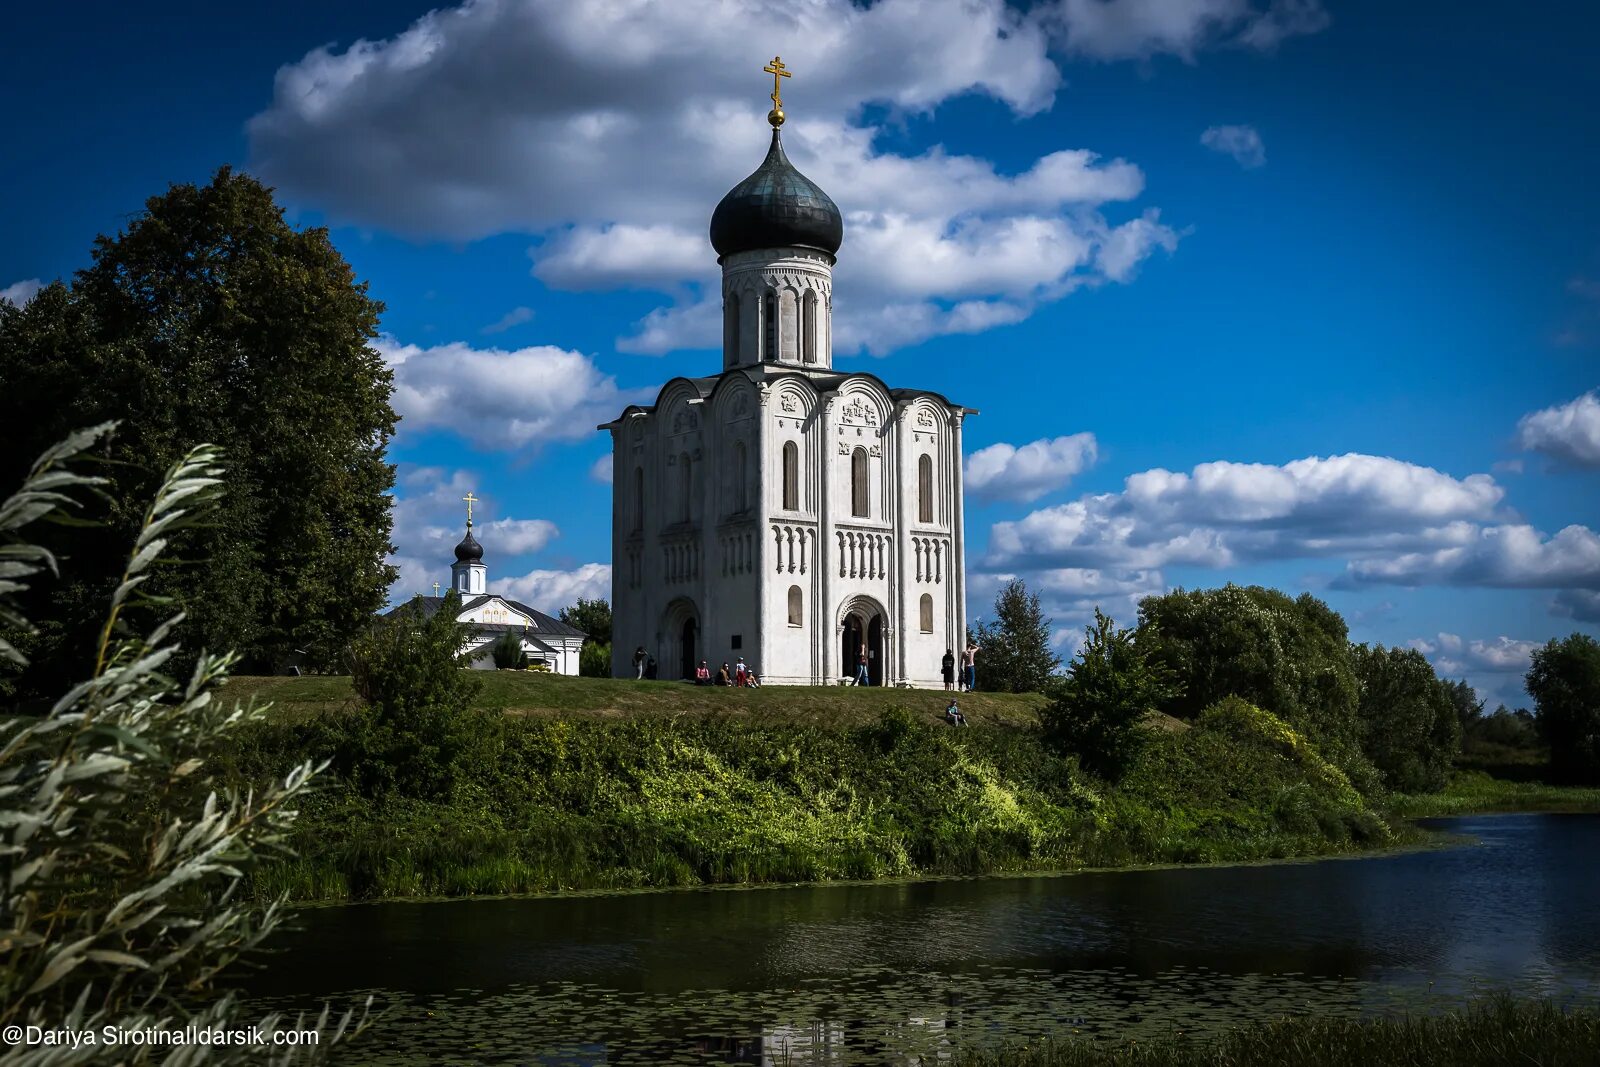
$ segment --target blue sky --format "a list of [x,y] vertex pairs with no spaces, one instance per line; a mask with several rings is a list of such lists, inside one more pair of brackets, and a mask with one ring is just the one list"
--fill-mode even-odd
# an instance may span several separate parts
[[972,615],[1003,575],[1021,574],[1043,594],[1067,649],[1094,603],[1131,622],[1137,597],[1167,588],[1253,581],[1323,596],[1350,620],[1355,639],[1422,646],[1440,667],[1515,705],[1531,644],[1600,623],[1600,197],[1600,66],[1590,62],[1600,11],[1583,2],[1525,5],[1284,0],[1051,0],[1009,10],[993,2],[626,3],[490,2],[451,7],[369,2],[35,6],[9,11],[0,60],[8,149],[0,159],[0,288],[15,299],[84,265],[93,236],[116,230],[147,196],[230,163],[266,177],[297,224],[322,224],[387,309],[382,343],[399,381],[398,597],[444,580],[468,487],[487,499],[490,582],[550,609],[608,589],[610,488],[593,474],[609,443],[593,426],[674,376],[715,370],[715,261],[704,230],[717,198],[765,154],[766,60],[780,52],[796,75],[785,86],[790,157],[836,199],[848,218],[835,289],[836,364],[942,392],[983,413],[967,422]]

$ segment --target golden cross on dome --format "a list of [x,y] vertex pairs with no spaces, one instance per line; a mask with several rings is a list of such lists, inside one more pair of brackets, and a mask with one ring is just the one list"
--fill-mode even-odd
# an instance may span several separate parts
[[775,126],[781,124],[783,117],[781,98],[781,79],[791,77],[791,72],[787,70],[782,62],[781,57],[775,56],[771,63],[763,68],[764,72],[772,74],[774,78],[774,89],[771,95],[774,107],[769,119]]
[[467,521],[469,528],[472,523],[472,508],[474,503],[481,502],[481,498],[477,497],[474,492],[469,490],[469,492],[463,499],[467,504]]

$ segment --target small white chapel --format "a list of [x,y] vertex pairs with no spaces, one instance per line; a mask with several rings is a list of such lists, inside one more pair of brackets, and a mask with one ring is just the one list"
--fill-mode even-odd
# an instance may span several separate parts
[[[523,603],[489,592],[483,546],[473,536],[472,506],[481,499],[471,492],[464,498],[468,507],[465,537],[455,546],[450,587],[461,599],[457,621],[470,627],[470,634],[465,650],[474,669],[496,669],[490,647],[507,632],[520,634],[522,648],[531,664],[542,664],[554,673],[575,676],[579,675],[579,656],[587,634]],[[418,604],[424,618],[431,618],[445,603],[446,597],[439,595],[439,584],[434,583],[434,596],[421,596],[386,613],[386,618],[409,613]]]
[[691,678],[701,659],[713,670],[742,656],[767,684],[829,684],[854,675],[864,654],[871,685],[941,687],[941,660],[948,649],[958,654],[966,631],[961,423],[974,412],[931,391],[890,387],[873,374],[832,368],[832,270],[843,239],[842,215],[830,197],[789,163],[782,144],[781,80],[790,73],[774,58],[770,149],[760,166],[726,195],[712,213],[709,238],[722,269],[723,339],[721,372],[667,381],[651,406],[631,406],[599,429],[610,432],[613,446],[613,672],[625,676],[638,646],[657,658],[662,679]]

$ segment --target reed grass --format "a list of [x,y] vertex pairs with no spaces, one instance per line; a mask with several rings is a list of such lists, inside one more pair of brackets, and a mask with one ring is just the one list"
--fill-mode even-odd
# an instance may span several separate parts
[[1147,1042],[1108,1043],[1076,1039],[958,1054],[954,1067],[1308,1067],[1591,1067],[1600,1061],[1600,1013],[1594,1005],[1568,1010],[1550,1002],[1499,998],[1480,1002],[1461,1013],[1441,1016],[1404,1016],[1361,1020],[1323,1017],[1294,1018],[1237,1028],[1215,1037],[1176,1036]]

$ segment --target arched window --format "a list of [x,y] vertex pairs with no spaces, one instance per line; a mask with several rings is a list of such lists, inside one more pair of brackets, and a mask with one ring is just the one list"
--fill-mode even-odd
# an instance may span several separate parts
[[644,514],[644,478],[642,467],[635,467],[633,481],[633,504],[632,529],[636,532],[642,531]]
[[918,522],[931,524],[934,520],[933,481],[932,461],[930,456],[923,454],[918,459]]
[[727,296],[725,304],[725,335],[724,339],[725,357],[725,367],[731,367],[739,362],[740,320],[740,298],[738,292],[730,292]]
[[931,594],[923,594],[920,599],[920,630],[924,633],[933,633],[933,599]]
[[681,521],[689,521],[691,514],[691,502],[693,494],[693,486],[690,455],[686,452],[682,452],[678,458],[679,474],[679,517]]
[[765,297],[765,349],[763,353],[763,359],[775,362],[778,358],[778,344],[779,330],[776,293],[768,292]]
[[797,443],[790,441],[784,444],[782,451],[782,508],[787,511],[798,511],[798,478],[799,468]]
[[732,510],[736,512],[744,512],[748,506],[748,457],[745,443],[740,439],[734,443]]
[[852,516],[863,517],[869,516],[869,477],[868,454],[865,448],[857,447],[851,455]]
[[802,593],[799,585],[790,586],[787,597],[788,615],[788,625],[798,627],[803,625],[803,610]]

